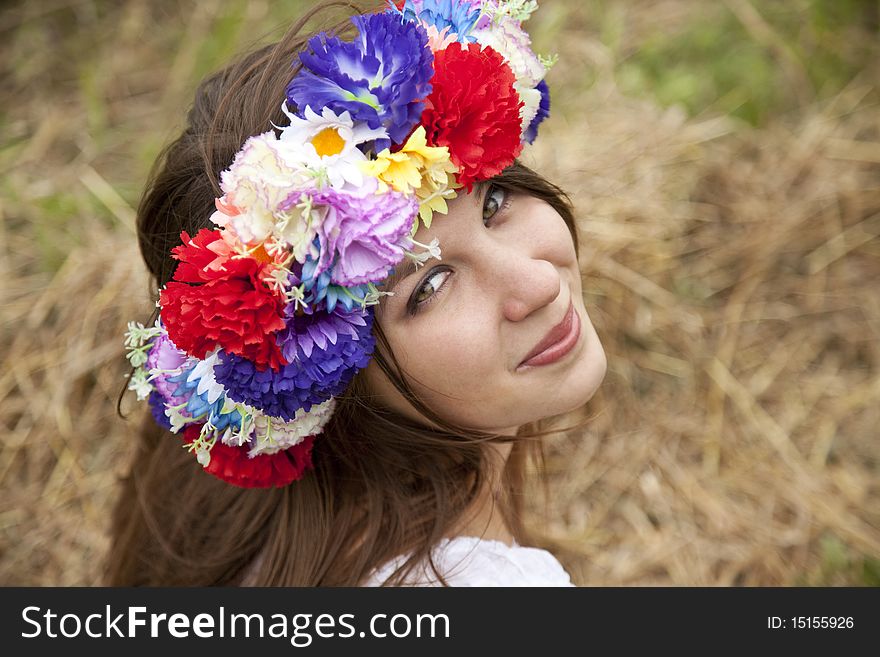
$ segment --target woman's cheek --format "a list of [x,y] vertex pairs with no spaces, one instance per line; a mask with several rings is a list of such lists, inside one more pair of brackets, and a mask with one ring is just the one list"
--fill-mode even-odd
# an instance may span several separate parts
[[531,244],[532,248],[549,260],[559,265],[564,265],[577,262],[573,239],[567,225],[561,215],[547,203],[531,198],[527,199],[528,206],[526,210],[530,218],[529,222],[522,222],[518,225],[522,230],[519,239]]
[[486,329],[469,320],[465,322],[446,321],[438,322],[427,343],[432,347],[423,349],[424,359],[410,359],[414,370],[421,370],[421,380],[433,382],[434,387],[452,393],[461,393],[472,388],[476,382],[482,389],[486,382],[480,378],[491,375],[490,359],[493,352],[486,335]]

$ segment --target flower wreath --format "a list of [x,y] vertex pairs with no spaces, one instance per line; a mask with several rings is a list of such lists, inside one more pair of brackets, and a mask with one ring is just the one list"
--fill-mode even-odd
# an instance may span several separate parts
[[352,17],[359,36],[349,43],[321,32],[299,56],[300,69],[287,87],[283,110],[290,123],[248,139],[221,178],[222,193],[208,227],[191,236],[184,231],[172,254],[179,264],[159,295],[160,316],[153,327],[130,322],[126,336],[127,357],[134,369],[129,384],[140,400],[148,399],[155,421],[181,438],[205,470],[225,481],[243,487],[284,486],[302,477],[311,464],[311,446],[334,412],[334,400],[371,358],[373,308],[383,294],[376,286],[407,256],[421,263],[440,254],[438,242],[423,245],[412,239],[421,221],[428,228],[434,212],[444,213],[457,190],[500,174],[536,136],[538,126],[549,114],[549,93],[543,78],[551,62],[534,55],[522,24],[537,7],[535,0],[404,0],[380,12]]

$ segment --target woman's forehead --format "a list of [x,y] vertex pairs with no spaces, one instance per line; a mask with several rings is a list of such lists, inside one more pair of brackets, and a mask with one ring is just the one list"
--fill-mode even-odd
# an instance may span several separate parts
[[427,244],[432,239],[436,237],[452,224],[463,217],[469,217],[475,212],[481,212],[483,199],[490,185],[489,180],[474,185],[470,193],[464,189],[459,189],[455,198],[447,200],[447,213],[434,212],[430,228],[426,228],[424,224],[420,224],[418,229],[414,236],[415,241]]
[[[477,183],[469,193],[461,189],[457,196],[447,202],[448,210],[445,214],[435,213],[430,227],[426,227],[422,223],[413,237],[414,241],[412,251],[417,254],[426,250],[424,246],[430,246],[433,241],[439,242],[440,259],[442,260],[444,243],[451,248],[456,248],[457,241],[449,239],[459,226],[461,221],[466,221],[476,212],[480,212],[483,194],[489,183]],[[407,257],[392,269],[390,275],[377,287],[384,291],[392,291],[399,283],[418,271],[423,265],[413,258]]]

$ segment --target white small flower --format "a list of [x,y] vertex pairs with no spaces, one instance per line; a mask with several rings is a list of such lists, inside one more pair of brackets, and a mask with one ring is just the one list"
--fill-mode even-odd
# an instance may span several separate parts
[[170,407],[166,406],[165,414],[168,419],[171,426],[170,432],[177,434],[187,423],[192,422],[192,418],[182,413],[182,409],[186,406],[184,405],[176,407]]
[[141,346],[140,333],[144,328],[143,324],[130,321],[127,325],[127,331],[125,334],[125,346],[131,348],[136,348]]
[[204,448],[196,449],[196,457],[199,464],[205,469],[210,463],[211,457],[210,451]]
[[250,441],[250,433],[252,428],[252,424],[249,417],[245,417],[244,413],[240,412],[242,419],[239,429],[236,429],[230,424],[219,438],[220,442],[229,446],[240,447]]
[[538,6],[537,0],[490,0],[483,5],[483,12],[488,15],[494,21],[498,21],[503,20],[508,17],[519,22],[524,22],[537,10]]
[[136,350],[132,350],[128,355],[128,359],[132,367],[139,368],[145,364],[148,360],[148,356],[143,349],[138,349]]
[[299,308],[308,309],[308,306],[304,300],[305,298],[305,288],[304,284],[297,286],[292,286],[286,293],[285,298],[288,303],[294,304],[294,311],[298,310]]
[[364,309],[368,306],[377,305],[382,297],[387,296],[394,296],[395,292],[383,291],[379,290],[374,284],[370,283],[368,287],[369,291],[365,294],[361,304]]
[[311,198],[308,194],[302,193],[297,203],[278,215],[275,227],[275,233],[280,240],[289,245],[295,259],[299,262],[304,262],[309,254],[316,258],[317,254],[313,243],[317,230],[327,213],[327,207],[313,207]]
[[272,271],[270,275],[266,279],[271,285],[273,292],[278,293],[287,294],[287,288],[289,284],[288,278],[291,272],[287,269],[282,267],[278,267]]
[[152,340],[164,331],[158,321],[154,327],[146,328],[140,323],[129,322],[127,326],[128,330],[125,334],[125,345],[128,349],[126,356],[133,368],[140,368],[145,364],[148,358],[147,353],[152,345]]
[[128,389],[133,391],[136,393],[138,401],[146,400],[154,389],[152,384],[147,379],[147,375],[145,371],[141,369],[134,371],[131,377],[128,385]]
[[545,69],[545,71],[549,71],[556,64],[558,60],[558,55],[559,54],[555,53],[547,56],[538,54],[538,58],[542,65]]
[[438,238],[434,238],[429,244],[425,245],[415,240],[410,237],[411,246],[417,246],[426,250],[420,253],[416,253],[410,250],[405,251],[407,256],[416,262],[417,266],[423,266],[431,257],[442,261],[440,247]]

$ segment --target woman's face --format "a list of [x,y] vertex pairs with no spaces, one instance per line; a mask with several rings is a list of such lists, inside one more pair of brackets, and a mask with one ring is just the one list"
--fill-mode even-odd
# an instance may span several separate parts
[[[512,193],[486,183],[450,202],[448,215],[435,214],[430,230],[421,226],[414,239],[423,244],[439,238],[442,260],[432,258],[416,270],[407,258],[385,283],[384,290],[394,294],[383,299],[376,316],[412,388],[428,406],[447,421],[467,428],[512,434],[520,425],[575,409],[594,395],[606,372],[606,356],[583,303],[580,273],[571,236],[561,216],[548,203],[522,193]],[[369,389],[387,405],[413,419],[422,419],[373,362],[365,372]]]

